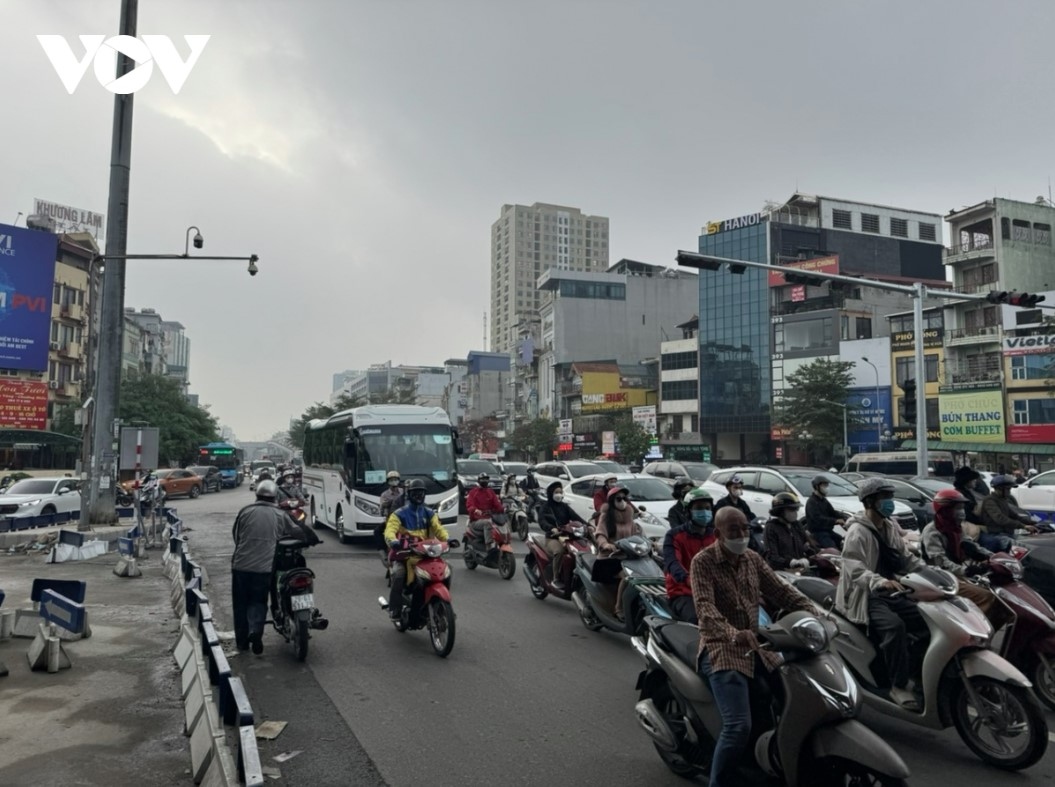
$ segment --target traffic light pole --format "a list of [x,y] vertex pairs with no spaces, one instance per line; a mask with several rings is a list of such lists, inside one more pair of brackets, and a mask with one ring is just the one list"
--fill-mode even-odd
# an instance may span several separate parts
[[915,292],[914,299],[914,340],[915,362],[916,394],[917,476],[927,478],[929,465],[928,426],[926,400],[926,372],[925,368],[923,303],[929,292],[921,282],[915,282],[913,286]]

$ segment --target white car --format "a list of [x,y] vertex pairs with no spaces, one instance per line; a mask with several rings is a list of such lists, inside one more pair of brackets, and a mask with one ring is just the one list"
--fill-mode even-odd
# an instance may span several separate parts
[[591,462],[583,460],[569,460],[565,461],[552,461],[540,462],[536,464],[536,477],[543,490],[555,481],[559,481],[566,485],[579,479],[603,473],[604,469]]
[[79,511],[81,506],[80,480],[68,477],[29,478],[18,481],[0,495],[0,517],[16,518]]
[[[828,500],[838,512],[853,514],[863,511],[864,507],[858,498],[856,486],[836,474],[808,467],[782,466],[746,466],[744,467],[723,469],[712,474],[711,478],[702,485],[713,495],[717,495],[716,485],[722,487],[721,496],[726,494],[724,486],[733,475],[739,475],[743,481],[744,487],[743,497],[756,517],[768,520],[773,496],[781,492],[788,492],[798,496],[803,506],[803,516],[806,501],[813,491],[812,480],[818,476],[824,477],[829,483]],[[896,500],[894,518],[904,530],[915,530],[918,526],[916,516],[910,507]]]
[[637,518],[644,535],[650,539],[663,538],[670,527],[666,515],[673,502],[672,486],[654,476],[626,473],[604,473],[583,477],[571,482],[563,482],[565,493],[564,501],[588,523],[595,513],[593,499],[594,492],[602,486],[605,479],[615,476],[619,484],[628,490],[631,501],[643,513]]
[[1055,513],[1055,469],[1037,475],[1018,486],[1012,489],[1012,495],[1018,506],[1032,513],[1042,514],[1050,514]]

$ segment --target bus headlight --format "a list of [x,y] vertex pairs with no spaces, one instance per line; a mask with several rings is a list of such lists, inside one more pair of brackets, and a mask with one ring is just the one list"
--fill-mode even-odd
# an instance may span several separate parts
[[355,496],[355,506],[369,516],[376,517],[380,517],[381,511],[378,505],[360,496]]
[[442,501],[439,508],[440,513],[444,513],[456,507],[458,503],[458,495],[457,493]]

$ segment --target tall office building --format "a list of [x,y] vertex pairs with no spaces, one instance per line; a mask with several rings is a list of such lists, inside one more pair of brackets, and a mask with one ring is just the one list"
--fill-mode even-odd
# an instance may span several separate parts
[[551,268],[587,272],[604,272],[609,266],[609,220],[605,217],[584,215],[579,209],[537,202],[530,206],[504,204],[499,219],[492,224],[491,266],[490,346],[493,352],[510,352],[516,345],[522,327],[530,324],[541,304],[541,294],[535,287],[541,273]]

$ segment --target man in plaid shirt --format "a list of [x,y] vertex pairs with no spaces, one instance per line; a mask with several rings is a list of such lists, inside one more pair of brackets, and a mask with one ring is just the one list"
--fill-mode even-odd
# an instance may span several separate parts
[[760,598],[771,608],[787,612],[798,610],[813,612],[813,605],[805,596],[781,581],[760,555],[749,549],[750,533],[748,519],[738,508],[727,506],[717,512],[714,521],[719,540],[693,557],[690,569],[690,579],[700,632],[699,673],[708,681],[723,722],[722,730],[715,748],[710,775],[711,787],[729,787],[733,782],[740,757],[749,742],[752,726],[750,696],[751,682],[763,678],[757,667],[772,670],[782,661],[778,653],[760,650],[756,635]]

